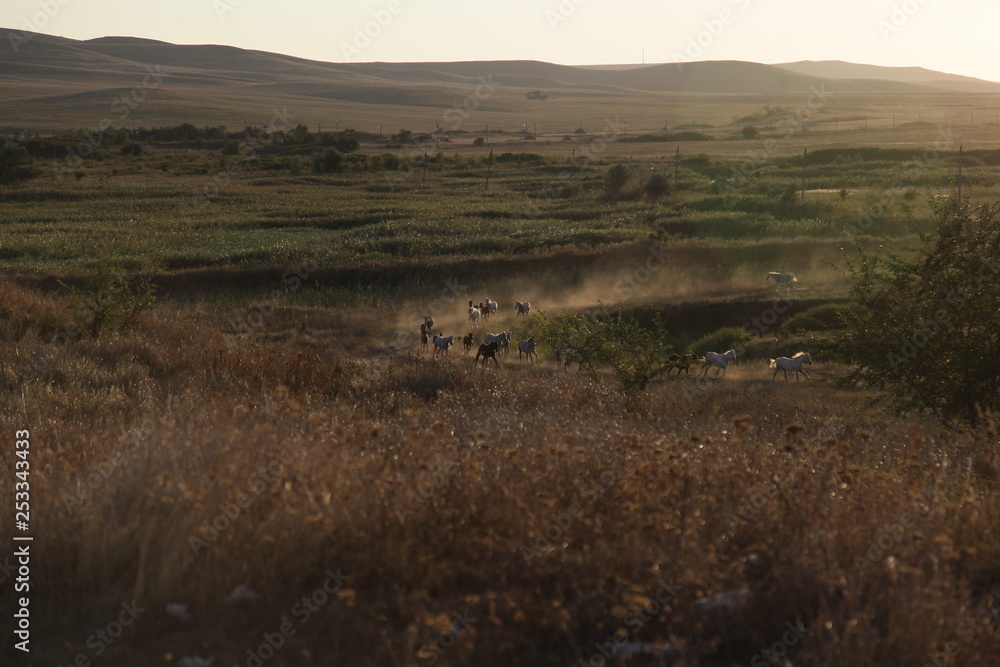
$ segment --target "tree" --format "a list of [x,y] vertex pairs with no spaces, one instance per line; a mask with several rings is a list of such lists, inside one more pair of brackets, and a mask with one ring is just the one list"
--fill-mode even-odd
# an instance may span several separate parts
[[568,359],[581,363],[581,370],[594,380],[600,380],[599,368],[609,366],[622,391],[631,393],[644,390],[650,383],[666,374],[674,366],[669,358],[670,346],[665,343],[667,333],[664,325],[657,315],[650,327],[644,327],[635,320],[624,317],[620,310],[608,311],[602,304],[599,312],[591,315],[561,315],[550,320],[541,313],[543,337],[550,345],[564,354],[570,351]]
[[913,409],[932,413],[945,423],[975,422],[980,409],[1000,410],[1000,219],[1000,202],[974,207],[939,197],[930,201],[937,220],[934,230],[919,236],[920,245],[905,255],[881,249],[870,253],[856,243],[857,256],[848,261],[847,278],[859,307],[844,314],[848,324],[843,351],[858,364],[845,383],[885,388],[888,405],[901,412]]
[[344,155],[334,147],[328,147],[323,152],[315,154],[313,158],[313,168],[316,173],[330,173],[339,171],[344,161]]
[[346,130],[338,135],[333,142],[333,146],[342,153],[351,153],[357,150],[362,145],[352,130]]
[[32,174],[29,157],[25,147],[4,137],[0,137],[0,183],[8,183],[18,180],[30,178]]
[[669,180],[666,174],[662,172],[654,171],[648,177],[643,187],[645,193],[651,197],[660,197],[669,193],[670,187]]
[[605,186],[608,191],[616,193],[621,191],[632,177],[632,171],[627,165],[621,164],[616,164],[609,169],[605,176]]
[[76,329],[85,332],[92,338],[96,339],[106,330],[123,331],[136,324],[141,313],[156,306],[155,288],[149,278],[126,275],[122,269],[102,260],[83,288],[73,287],[61,281],[58,282],[69,290],[71,305],[77,316]]
[[743,138],[750,140],[755,139],[759,137],[759,132],[757,128],[752,126],[746,126],[741,129],[740,133]]

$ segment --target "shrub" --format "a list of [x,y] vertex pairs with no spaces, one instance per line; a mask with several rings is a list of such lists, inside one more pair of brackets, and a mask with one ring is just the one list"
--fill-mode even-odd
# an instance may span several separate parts
[[733,349],[738,349],[753,339],[753,334],[740,327],[723,327],[697,340],[688,347],[688,351],[700,357],[704,356],[706,352],[712,351],[721,353]]
[[670,188],[668,176],[661,172],[654,172],[649,175],[643,187],[645,193],[651,197],[661,197],[669,193]]
[[580,362],[582,371],[595,380],[600,380],[599,368],[609,366],[622,391],[629,393],[645,390],[650,383],[666,374],[673,366],[668,357],[670,351],[665,326],[658,317],[654,319],[651,328],[642,327],[636,320],[625,318],[620,311],[609,312],[602,306],[599,312],[591,315],[563,315],[550,320],[541,315],[543,337],[553,349],[563,351],[572,348]]
[[605,176],[605,187],[607,191],[615,193],[620,192],[632,177],[632,171],[627,165],[621,164],[616,164],[609,169]]
[[869,252],[856,243],[857,256],[848,262],[847,278],[860,307],[851,313],[844,341],[844,353],[855,360],[858,366],[846,379],[847,384],[886,387],[887,404],[901,412],[913,409],[930,412],[946,423],[976,421],[981,409],[1000,410],[1000,294],[1000,263],[1000,201],[973,208],[950,199],[931,199],[931,206],[937,217],[936,229],[920,236],[920,245],[906,257],[882,248]]
[[351,153],[360,148],[361,144],[357,137],[351,131],[345,131],[335,138],[332,146],[342,153]]
[[106,330],[123,331],[134,325],[142,312],[155,306],[156,300],[152,283],[145,277],[128,277],[120,270],[107,263],[102,263],[94,274],[82,289],[59,283],[70,291],[71,307],[76,311],[78,329],[85,332],[92,338],[97,338]]
[[8,183],[19,180],[30,178],[32,174],[28,153],[25,147],[0,136],[0,183]]
[[853,304],[845,303],[829,303],[812,307],[791,317],[781,324],[780,330],[784,333],[790,333],[810,331],[824,331],[843,328],[847,325],[847,312],[853,308]]
[[222,154],[228,156],[239,154],[244,144],[239,139],[231,139],[226,141],[222,149]]
[[344,162],[344,155],[334,147],[328,147],[321,153],[315,154],[313,160],[313,168],[316,173],[331,173],[339,171]]

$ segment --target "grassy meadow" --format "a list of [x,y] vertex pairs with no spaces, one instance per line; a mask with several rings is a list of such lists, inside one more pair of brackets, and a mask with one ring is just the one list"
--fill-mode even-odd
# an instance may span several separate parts
[[[1000,427],[989,414],[976,426],[956,431],[913,414],[891,415],[872,405],[880,392],[836,386],[851,366],[837,346],[838,311],[850,306],[842,267],[854,244],[904,248],[931,225],[927,196],[954,189],[957,146],[932,151],[933,133],[893,147],[888,131],[864,143],[809,149],[804,170],[800,142],[748,159],[767,139],[687,142],[679,144],[616,141],[597,153],[590,138],[545,144],[473,145],[470,136],[438,153],[365,142],[332,174],[312,168],[321,145],[282,145],[225,157],[219,149],[150,144],[134,157],[114,149],[54,177],[50,159],[33,158],[34,177],[1,186],[0,409],[10,443],[0,468],[14,474],[14,430],[30,430],[32,654],[0,645],[0,662],[21,665],[192,665],[197,656],[221,665],[797,665],[980,665],[1000,656]],[[515,341],[542,334],[544,318],[614,306],[645,324],[660,314],[675,352],[738,347],[739,358],[719,379],[675,372],[637,393],[562,367],[541,337],[537,364],[509,355],[484,371],[458,343],[443,355],[420,348],[419,324],[430,314],[444,336],[468,334],[467,303],[497,299],[500,312],[475,332],[511,330]],[[86,305],[104,298],[93,278],[107,267],[155,287],[156,305],[95,337],[85,335]],[[988,199],[1000,180],[1000,157],[987,141],[963,147],[963,188],[970,201]],[[812,351],[809,381],[773,382],[768,357]],[[796,289],[779,291],[764,279],[768,271],[795,271]],[[5,586],[12,582],[10,550],[0,558]],[[514,300],[532,302],[532,315],[515,317]],[[3,513],[0,530],[15,533],[12,512]],[[11,619],[15,601],[5,595],[0,612]]]

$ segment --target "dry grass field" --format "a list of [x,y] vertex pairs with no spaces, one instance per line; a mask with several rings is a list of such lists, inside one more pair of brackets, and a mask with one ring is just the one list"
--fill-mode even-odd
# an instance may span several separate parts
[[[387,357],[371,341],[396,332],[376,310],[289,305],[263,310],[253,334],[239,338],[228,325],[242,313],[196,303],[161,304],[128,333],[55,345],[46,342],[65,322],[66,300],[3,283],[3,413],[8,429],[30,428],[34,530],[31,610],[38,644],[27,663],[5,642],[6,664],[140,664],[179,664],[187,656],[215,657],[217,664],[332,665],[656,664],[652,653],[670,657],[665,664],[923,665],[944,654],[945,664],[974,665],[1000,652],[997,613],[1000,608],[1000,454],[992,424],[961,434],[866,409],[867,393],[832,388],[841,367],[818,359],[809,384],[774,382],[761,362],[738,363],[719,381],[676,375],[635,396],[558,368],[546,353],[536,365],[508,357],[484,372],[457,346],[438,358],[417,349]],[[123,603],[136,617],[122,628]],[[5,535],[13,529],[9,512],[1,519]],[[9,619],[13,602],[6,596],[0,606]]]
[[[0,665],[322,666],[545,665],[880,667],[993,665],[1000,653],[1000,420],[987,413],[974,425],[944,427],[922,414],[890,414],[876,405],[884,389],[842,385],[853,361],[839,346],[840,309],[850,308],[844,261],[855,248],[904,250],[932,226],[931,197],[954,190],[961,144],[965,201],[986,201],[1000,184],[996,93],[853,81],[790,133],[783,130],[813,78],[753,69],[742,84],[778,86],[757,94],[701,90],[716,69],[682,80],[634,72],[602,77],[538,63],[502,63],[504,85],[440,142],[400,143],[375,133],[430,133],[483,73],[475,63],[414,67],[331,66],[226,50],[174,53],[146,43],[95,42],[75,61],[60,41],[37,40],[39,62],[4,62],[17,89],[5,111],[8,126],[0,157],[29,172],[0,185],[0,421],[4,426],[0,535],[16,536],[14,484],[30,478],[30,655],[16,650],[5,621]],[[674,373],[628,391],[607,368],[583,374],[559,365],[549,333],[563,314],[595,319],[606,307],[647,328],[663,322],[663,345],[679,353],[736,348],[739,355],[723,376]],[[107,114],[109,90],[94,81],[142,74],[142,62],[162,61],[171,76],[139,107],[137,123],[231,127],[212,146],[179,137],[93,144],[94,154],[71,164],[65,146]],[[497,299],[499,314],[475,332],[512,330],[515,342],[539,336],[537,363],[510,354],[484,369],[458,343],[441,355],[422,348],[418,326],[430,314],[436,331],[459,338],[470,331],[466,303]],[[769,357],[812,352],[808,380],[772,381]],[[206,96],[198,58],[233,77],[260,76],[254,85]],[[294,121],[262,144],[238,127],[266,124],[273,103],[287,104]],[[349,127],[368,135],[327,170],[325,152]],[[16,549],[5,539],[0,585],[19,584]],[[634,140],[668,130],[704,133],[704,141]],[[765,281],[768,271],[797,273],[794,291]],[[628,121],[631,136],[600,134],[609,117]],[[0,615],[10,621],[23,605],[4,594]],[[40,62],[55,68],[44,82],[27,76]],[[531,315],[516,317],[514,301],[531,301]],[[549,99],[527,99],[542,79]],[[131,70],[114,59],[134,48]]]

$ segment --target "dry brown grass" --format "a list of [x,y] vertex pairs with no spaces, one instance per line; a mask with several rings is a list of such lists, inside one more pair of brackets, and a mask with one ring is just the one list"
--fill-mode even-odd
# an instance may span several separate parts
[[[635,398],[543,363],[533,366],[506,359],[499,370],[475,369],[458,348],[442,360],[419,354],[387,358],[371,348],[380,331],[373,314],[286,307],[273,310],[249,339],[234,340],[225,333],[233,313],[196,306],[160,306],[127,336],[51,345],[65,304],[7,284],[4,290],[2,409],[6,429],[30,428],[34,546],[31,605],[36,643],[28,663],[5,642],[0,657],[19,664],[67,664],[81,653],[101,664],[173,664],[188,655],[216,656],[216,664],[240,664],[286,621],[293,630],[266,665],[505,665],[600,664],[601,650],[622,629],[635,641],[669,642],[682,648],[681,665],[749,664],[781,640],[788,622],[805,630],[787,654],[794,665],[923,665],[954,641],[956,665],[982,664],[1000,653],[1000,615],[985,613],[979,630],[967,623],[1000,587],[1000,451],[992,428],[959,435],[864,410],[858,393],[838,391],[822,381],[799,385],[769,382],[765,369],[746,368],[723,381],[672,379]],[[145,611],[99,659],[86,641],[134,599]],[[339,569],[349,579],[306,616],[297,604]],[[225,598],[239,584],[249,585],[261,598],[232,603]],[[187,603],[194,620],[186,623],[164,612],[171,602]],[[666,584],[670,601],[646,616],[640,613]],[[448,633],[456,612],[476,619],[466,632]],[[10,512],[0,522],[10,535]]]

